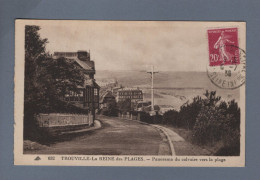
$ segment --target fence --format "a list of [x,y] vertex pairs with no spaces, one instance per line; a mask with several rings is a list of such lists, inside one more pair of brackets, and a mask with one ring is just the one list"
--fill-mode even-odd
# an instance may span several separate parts
[[61,126],[80,125],[92,125],[94,121],[93,118],[93,116],[90,112],[88,115],[70,114],[61,114],[57,113],[45,114],[41,114],[41,113],[36,116],[36,117],[39,127],[56,127]]
[[157,124],[162,122],[163,116],[161,115],[156,114],[152,115],[146,112],[140,111],[141,112],[131,111],[133,112],[128,112],[124,114],[119,113],[118,116],[120,117],[118,118],[132,120],[136,120],[152,124]]
[[133,120],[140,120],[140,114],[139,113],[135,113],[135,114],[127,112],[126,114],[120,113],[118,115],[119,118]]

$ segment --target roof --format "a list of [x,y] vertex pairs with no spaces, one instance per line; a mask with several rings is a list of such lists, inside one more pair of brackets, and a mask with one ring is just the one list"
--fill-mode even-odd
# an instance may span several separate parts
[[85,81],[84,86],[88,86],[91,87],[100,88],[100,86],[96,83],[94,79],[89,79]]
[[89,53],[86,51],[80,51],[76,52],[54,52],[54,58],[65,57],[63,58],[71,59],[75,61],[85,70],[95,70],[95,68],[94,61],[92,61],[89,59],[84,60],[80,60],[78,57],[78,52],[84,52]]
[[111,91],[107,91],[101,96],[100,101],[101,102],[103,102],[105,98],[115,98],[115,95],[114,97]]
[[83,61],[79,60],[76,56],[76,58],[72,58],[85,70],[95,70],[94,65],[94,61]]

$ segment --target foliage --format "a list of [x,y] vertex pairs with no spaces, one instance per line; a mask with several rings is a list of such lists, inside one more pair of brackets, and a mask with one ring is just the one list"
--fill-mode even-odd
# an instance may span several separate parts
[[188,129],[193,129],[194,123],[195,125],[196,118],[201,109],[203,103],[202,98],[198,96],[194,98],[192,103],[188,104],[188,103],[183,106],[181,106],[178,118],[177,126],[182,127],[184,127]]
[[162,123],[164,124],[168,124],[178,127],[178,118],[179,112],[175,110],[170,110],[164,113]]
[[176,127],[179,127],[189,129],[193,129],[194,123],[195,125],[196,118],[202,106],[203,102],[202,98],[198,96],[198,97],[193,98],[193,102],[191,103],[185,103],[182,107],[181,105],[180,111],[172,110],[168,111],[163,115],[163,119],[162,122],[166,124],[170,124]]
[[205,93],[206,98],[202,107],[196,119],[196,122],[193,129],[193,141],[198,144],[205,145],[209,145],[214,146],[218,142],[222,142],[222,147],[215,153],[218,155],[239,155],[240,151],[240,110],[236,102],[233,100],[227,103],[223,101],[218,103],[221,98],[216,96],[216,92],[209,93]]
[[197,144],[201,144],[203,145],[209,143],[213,144],[216,142],[220,140],[222,133],[223,135],[224,127],[225,117],[222,110],[218,108],[211,106],[203,106],[200,112],[197,117],[196,122],[193,129],[193,139]]
[[216,95],[216,91],[206,91],[204,94],[205,98],[195,97],[191,103],[185,103],[182,107],[181,105],[180,111],[172,110],[165,113],[161,122],[160,123],[172,125],[179,128],[184,128],[192,131],[192,137],[189,138],[195,143],[201,145],[208,145],[213,147],[220,143],[222,145],[216,153],[216,155],[239,155],[240,151],[240,109],[237,103],[233,100],[229,102],[221,101],[221,97]]
[[120,101],[118,102],[118,106],[119,112],[120,110],[123,114],[124,113],[128,112],[132,110],[131,103],[131,99],[125,99],[124,101]]
[[108,116],[117,116],[118,114],[117,104],[116,101],[110,101],[106,103],[106,108],[103,108],[101,112],[101,114]]
[[149,113],[145,112],[140,112],[140,121],[148,123],[153,124],[153,118],[152,115],[151,117]]
[[47,39],[42,39],[39,34],[40,26],[30,26],[26,25],[25,28],[25,78],[24,101],[24,132],[33,131],[36,129],[36,122],[34,118],[35,114],[43,112],[47,113],[50,112],[57,112],[65,110],[68,110],[67,113],[80,112],[85,112],[84,110],[80,110],[80,108],[74,108],[70,105],[63,101],[64,95],[70,91],[77,91],[77,87],[83,85],[84,79],[83,70],[72,61],[62,58],[55,60],[47,53],[45,48],[48,41]]

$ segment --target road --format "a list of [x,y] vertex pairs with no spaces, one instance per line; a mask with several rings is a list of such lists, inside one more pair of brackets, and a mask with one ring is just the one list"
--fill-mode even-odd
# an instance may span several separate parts
[[171,151],[170,146],[165,134],[159,129],[149,125],[140,123],[135,121],[125,120],[114,118],[101,116],[100,119],[102,126],[102,128],[95,130],[86,132],[82,134],[74,136],[64,140],[64,139],[54,143],[50,144],[44,148],[37,150],[29,150],[25,151],[25,154],[57,154],[100,155],[171,155]]

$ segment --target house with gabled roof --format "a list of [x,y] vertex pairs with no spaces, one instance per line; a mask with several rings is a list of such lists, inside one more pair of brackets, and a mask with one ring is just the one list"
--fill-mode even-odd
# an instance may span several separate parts
[[85,78],[83,87],[79,87],[79,91],[80,93],[71,92],[71,93],[65,96],[65,100],[74,103],[75,105],[90,109],[95,115],[95,110],[99,109],[99,92],[100,88],[98,84],[96,82],[94,77],[95,73],[95,65],[94,61],[90,59],[90,52],[84,51],[78,51],[76,52],[54,52],[53,57],[55,59],[62,58],[62,57],[76,62],[82,69],[83,67],[84,76]]

